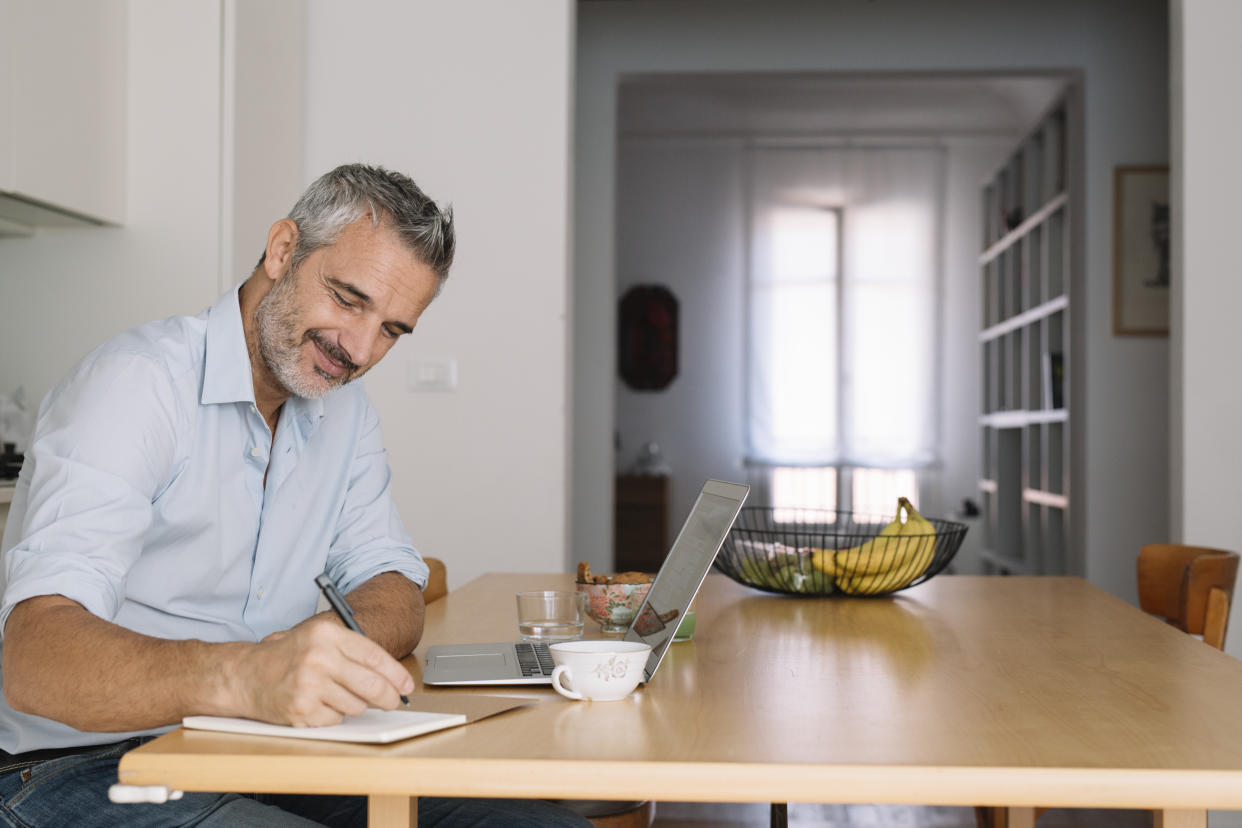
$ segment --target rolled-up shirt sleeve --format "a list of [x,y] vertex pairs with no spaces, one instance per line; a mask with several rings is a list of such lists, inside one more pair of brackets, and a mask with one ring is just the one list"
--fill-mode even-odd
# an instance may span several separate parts
[[53,391],[39,413],[34,438],[21,473],[22,485],[28,485],[17,541],[5,557],[5,586],[0,609],[0,635],[15,604],[39,595],[58,594],[77,602],[102,619],[112,620],[122,605],[126,576],[142,551],[144,534],[152,522],[152,504],[176,466],[178,422],[183,419],[168,371],[162,363],[141,354],[111,353],[85,361]]
[[426,585],[429,570],[404,527],[391,496],[391,474],[383,444],[379,418],[369,401],[364,401],[365,407],[357,449],[350,465],[348,486],[327,561],[327,571],[343,592],[348,592],[383,572],[399,572],[421,588]]

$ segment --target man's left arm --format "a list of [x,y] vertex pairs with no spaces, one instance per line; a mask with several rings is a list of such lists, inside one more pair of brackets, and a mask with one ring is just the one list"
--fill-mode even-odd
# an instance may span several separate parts
[[424,605],[421,589],[428,577],[428,569],[405,530],[391,496],[391,474],[383,444],[378,415],[363,394],[356,448],[348,470],[347,489],[333,540],[327,556],[327,572],[345,594],[363,631],[398,659],[408,655],[421,639],[424,617]]
[[417,646],[422,634],[425,608],[421,589],[404,575],[394,572],[385,572],[374,577],[347,594],[347,599],[361,628],[369,638],[379,644],[395,658],[400,659],[407,655]]

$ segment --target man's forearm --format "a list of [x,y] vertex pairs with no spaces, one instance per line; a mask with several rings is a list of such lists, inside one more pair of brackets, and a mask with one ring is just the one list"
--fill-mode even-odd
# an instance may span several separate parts
[[178,723],[185,714],[224,711],[230,663],[247,644],[211,644],[194,640],[173,641],[146,636],[104,621],[62,595],[47,595],[23,601],[11,612],[5,627],[3,654],[3,690],[12,708],[58,720],[78,729],[111,732],[148,729]]
[[[339,723],[345,715],[360,715],[370,706],[393,710],[414,685],[409,673],[377,641],[348,630],[337,622],[318,615],[257,642],[209,643],[191,640],[174,641],[142,635],[99,618],[64,596],[48,595],[24,600],[11,611],[4,630],[3,691],[13,709],[59,721],[81,730],[107,732],[142,730],[178,723],[184,716],[199,714],[244,717],[273,723],[313,726]],[[400,648],[411,649],[408,618],[386,626],[376,620],[398,615],[402,586],[383,582],[351,594],[360,606],[359,619]],[[421,592],[404,603],[416,603],[421,630]]]
[[360,626],[366,635],[381,646],[395,658],[400,659],[409,654],[417,645],[422,635],[425,609],[421,591],[417,585],[399,573],[387,572],[372,578],[353,590],[346,596]]

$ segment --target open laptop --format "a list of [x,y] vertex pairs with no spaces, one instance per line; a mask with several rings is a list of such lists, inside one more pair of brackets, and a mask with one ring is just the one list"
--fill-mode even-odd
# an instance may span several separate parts
[[[747,496],[750,486],[708,479],[703,487],[624,639],[651,644],[652,651],[644,671],[644,682],[649,681],[659,665],[680,623],[701,585]],[[422,682],[428,685],[550,684],[553,664],[546,645],[527,642],[504,642],[490,644],[436,645],[428,648]]]

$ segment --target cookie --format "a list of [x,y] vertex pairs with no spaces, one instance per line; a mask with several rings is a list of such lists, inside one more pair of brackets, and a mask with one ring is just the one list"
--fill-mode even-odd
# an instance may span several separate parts
[[629,571],[615,574],[610,582],[616,584],[645,584],[651,582],[651,577],[646,573],[634,571]]

